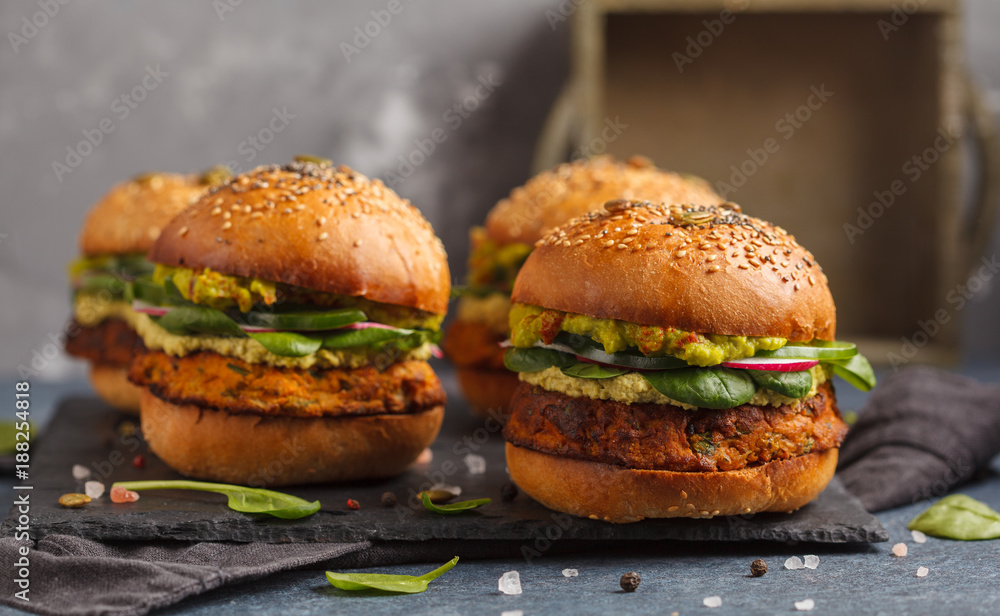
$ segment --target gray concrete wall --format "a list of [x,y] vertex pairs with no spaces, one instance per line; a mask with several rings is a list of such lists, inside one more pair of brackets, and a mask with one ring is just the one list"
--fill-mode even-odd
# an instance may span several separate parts
[[[0,318],[0,375],[12,373],[56,337],[69,309],[64,265],[75,256],[77,231],[87,209],[116,181],[145,170],[195,170],[225,161],[246,169],[260,163],[284,162],[297,153],[321,154],[371,175],[384,176],[438,126],[448,139],[396,188],[424,211],[446,243],[456,277],[464,270],[467,231],[497,199],[526,178],[537,132],[566,74],[569,24],[549,21],[558,0],[401,0],[401,8],[368,43],[356,36],[389,1],[360,2],[197,0],[106,2],[70,0],[34,32],[23,24],[51,0],[4,2],[0,8],[0,98]],[[987,87],[1000,88],[999,6],[990,0],[970,2],[967,24],[970,63]],[[1000,295],[994,286],[982,292],[967,310],[967,352],[978,357],[1000,352]],[[67,146],[74,146],[107,117],[114,128],[71,172],[56,173],[53,161],[66,162]],[[500,84],[458,125],[446,112],[474,91],[482,78]],[[287,125],[259,152],[248,140],[268,125],[277,110],[287,116]],[[44,370],[46,379],[79,375],[80,366],[55,357]],[[149,71],[159,74],[134,109],[121,97],[140,85]],[[342,46],[356,43],[358,54]]]

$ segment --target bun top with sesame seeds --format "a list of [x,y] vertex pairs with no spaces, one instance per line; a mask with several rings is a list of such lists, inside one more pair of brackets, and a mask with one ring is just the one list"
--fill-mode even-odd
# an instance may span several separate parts
[[523,266],[514,285],[512,301],[596,317],[675,328],[698,333],[782,337],[793,341],[834,340],[836,323],[835,308],[825,275],[811,254],[782,228],[743,214],[735,203],[715,206],[684,206],[615,200],[606,203],[603,209],[577,218],[542,237]]
[[705,206],[721,203],[725,200],[715,193],[706,181],[695,176],[679,174],[658,169],[647,158],[636,156],[623,163],[605,155],[588,159],[565,163],[534,177],[523,186],[514,189],[508,197],[500,201],[488,215],[485,226],[491,239],[502,244],[516,242],[533,244],[550,229],[601,206],[607,200],[619,198],[646,200],[671,203],[691,203]]
[[211,190],[169,224],[148,255],[154,263],[196,269],[207,268],[224,274],[261,279],[442,314],[446,312],[450,291],[450,276],[444,247],[421,212],[378,180],[372,180],[347,167],[299,161],[283,166],[263,166],[237,176]]
[[211,185],[204,177],[196,174],[148,173],[116,185],[91,209],[84,222],[80,237],[80,250],[87,257],[147,252],[170,220],[205,192]]

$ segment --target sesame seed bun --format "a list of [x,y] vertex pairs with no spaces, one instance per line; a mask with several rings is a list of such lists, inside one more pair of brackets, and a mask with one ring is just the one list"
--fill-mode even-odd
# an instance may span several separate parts
[[616,523],[631,523],[647,518],[689,517],[698,518],[765,512],[792,512],[814,500],[834,476],[839,450],[831,449],[734,471],[688,472],[631,469],[595,462],[573,459],[540,452],[506,443],[506,460],[511,479],[529,496],[549,508],[574,515]]
[[418,413],[407,414],[328,418],[309,418],[230,413],[189,405],[174,404],[157,397],[147,390],[142,392],[141,419],[143,435],[154,453],[181,474],[199,479],[259,487],[276,487],[299,484],[381,478],[397,475],[411,465],[423,450],[433,442],[443,421],[444,405]]
[[708,182],[695,176],[678,174],[656,168],[648,159],[636,156],[623,163],[606,155],[559,165],[534,177],[523,186],[514,189],[508,198],[501,200],[488,215],[485,226],[490,237],[500,243],[518,242],[532,244],[542,237],[548,230],[599,207],[607,200],[621,198],[710,205],[726,201],[715,193]]
[[104,363],[91,363],[89,378],[91,384],[97,394],[106,402],[118,410],[130,414],[139,415],[142,389],[128,380],[128,366],[117,365]]
[[168,224],[148,255],[151,261],[167,265],[211,269],[225,274],[264,279],[331,293],[364,297],[373,301],[409,307],[443,315],[446,311],[450,292],[450,276],[444,247],[420,212],[377,179],[373,181],[345,166],[335,167],[297,161],[289,165],[259,167],[212,189]]
[[162,229],[180,212],[206,191],[210,187],[196,174],[154,173],[141,176],[115,185],[90,211],[85,220],[80,237],[80,249],[84,256],[92,256],[137,253],[146,253],[160,235]]
[[741,213],[735,204],[712,206],[665,205],[617,200],[550,232],[540,241],[519,272],[512,294],[512,301],[596,317],[674,328],[700,333],[753,336],[779,336],[793,341],[834,340],[836,324],[835,308],[826,277],[812,255],[782,228]]

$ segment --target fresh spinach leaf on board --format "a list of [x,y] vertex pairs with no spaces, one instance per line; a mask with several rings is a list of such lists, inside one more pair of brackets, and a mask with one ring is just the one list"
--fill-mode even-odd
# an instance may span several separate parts
[[316,513],[321,506],[319,501],[310,502],[295,496],[269,490],[226,484],[181,480],[161,480],[157,481],[144,481],[116,482],[112,487],[119,486],[125,489],[134,491],[164,489],[191,490],[213,492],[227,496],[229,507],[237,512],[266,514],[283,519],[299,519]]
[[411,594],[425,591],[429,583],[455,566],[459,560],[458,555],[446,564],[428,573],[418,576],[369,573],[346,573],[326,572],[326,576],[330,584],[342,590],[351,591],[377,590],[391,592]]
[[579,362],[570,366],[561,369],[564,374],[571,377],[587,379],[605,379],[620,376],[630,371],[626,369],[609,366],[603,366],[598,364],[583,362]]
[[810,371],[790,372],[746,370],[749,375],[756,385],[790,398],[800,398],[808,394],[812,387],[813,379]]
[[1000,538],[1000,514],[984,503],[963,494],[955,494],[943,498],[912,520],[907,528],[917,530],[933,536],[961,540],[980,540]]
[[447,504],[437,504],[431,501],[431,497],[427,490],[422,493],[422,501],[423,505],[426,509],[435,513],[444,514],[457,514],[474,509],[492,502],[490,498],[479,499],[463,501]]
[[721,409],[732,408],[749,402],[756,392],[756,386],[746,371],[724,368],[688,368],[675,370],[642,373],[643,377],[648,381],[653,388],[671,399],[702,408]]

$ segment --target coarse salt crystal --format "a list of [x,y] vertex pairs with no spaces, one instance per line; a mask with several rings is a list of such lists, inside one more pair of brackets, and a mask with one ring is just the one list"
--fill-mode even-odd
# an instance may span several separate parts
[[501,616],[523,616],[523,610],[511,610],[507,611],[503,611],[501,612]]
[[561,572],[563,576],[569,578],[578,576],[578,570],[576,569],[565,569]]
[[911,533],[913,539],[915,543],[924,544],[927,540],[926,534],[921,531],[917,530],[912,530]]
[[722,601],[721,597],[717,596],[711,596],[703,599],[703,606],[711,608],[717,608],[722,605]]
[[804,558],[804,567],[806,568],[815,570],[817,568],[820,561],[819,557],[815,555],[805,555]]
[[475,475],[480,475],[485,473],[486,469],[486,461],[484,457],[480,455],[470,453],[464,458],[464,462],[467,467],[470,474]]
[[134,491],[130,491],[120,486],[112,486],[110,493],[111,502],[118,504],[133,502],[139,500],[139,494]]
[[925,577],[928,575],[929,571],[927,567],[922,566],[917,568],[916,577]]
[[808,611],[812,610],[815,606],[814,600],[810,599],[805,599],[807,600],[793,602],[796,610],[801,611]]
[[522,590],[518,571],[507,571],[499,578],[498,585],[499,591],[505,594],[512,595],[517,595],[522,594]]
[[802,560],[798,556],[788,557],[784,564],[784,567],[789,570],[803,569],[805,566]]
[[90,477],[91,473],[90,469],[82,465],[77,464],[72,467],[72,474],[75,479],[79,480],[83,480]]
[[433,458],[433,454],[430,448],[425,448],[419,455],[415,462],[417,464],[429,464]]
[[85,484],[85,494],[92,499],[98,499],[105,493],[105,485],[98,481],[87,481]]
[[893,555],[897,557],[906,557],[908,550],[906,544],[902,543],[898,543],[893,546],[892,551]]

